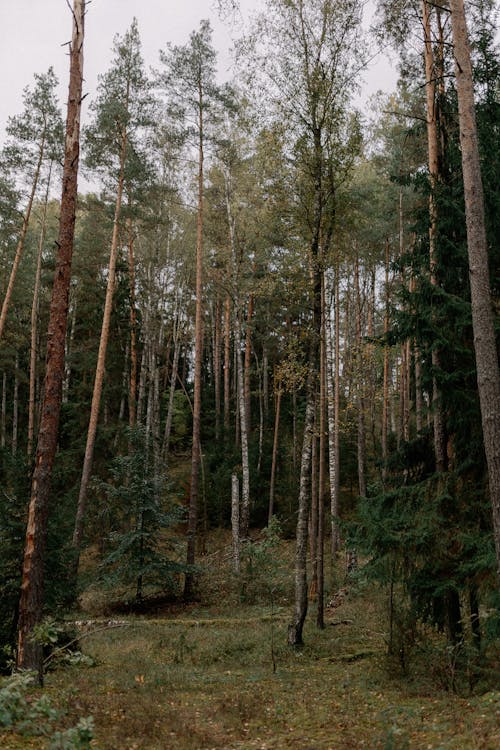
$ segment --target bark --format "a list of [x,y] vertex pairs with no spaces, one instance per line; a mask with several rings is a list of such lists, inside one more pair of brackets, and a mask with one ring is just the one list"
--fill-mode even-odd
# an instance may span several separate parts
[[224,374],[223,382],[224,392],[224,429],[227,440],[229,436],[230,424],[230,381],[231,369],[230,365],[231,339],[230,327],[231,315],[231,302],[229,293],[226,297],[224,311]]
[[317,591],[317,543],[318,521],[318,435],[317,437],[318,428],[317,424],[318,418],[316,405],[312,442],[311,455],[311,500],[309,516],[309,526],[308,533],[310,550],[311,568],[311,577],[309,587],[309,601],[315,600]]
[[240,515],[240,535],[242,540],[248,539],[250,512],[250,479],[248,441],[248,422],[246,410],[247,404],[245,391],[246,375],[246,364],[244,369],[241,348],[241,333],[240,310],[238,302],[238,274],[235,224],[231,201],[231,177],[228,169],[225,173],[225,191],[226,207],[229,229],[231,251],[233,282],[234,316],[234,337],[236,361],[236,372],[238,396],[238,405],[241,442],[242,476],[241,510]]
[[263,453],[264,431],[264,409],[263,386],[263,381],[262,370],[259,364],[257,353],[254,353],[258,380],[258,393],[259,415],[259,427],[258,450],[257,473],[260,477]]
[[[331,548],[332,570],[336,559],[339,545],[339,532],[338,527],[339,505],[339,400],[340,393],[339,382],[339,332],[338,269],[336,273],[333,290],[328,283],[327,291],[325,347],[326,351],[327,369],[326,385],[327,391],[328,443],[331,523]],[[331,301],[335,305],[335,318],[332,343]]]
[[319,450],[318,461],[319,465],[318,482],[318,514],[316,551],[317,563],[316,569],[317,583],[317,625],[320,629],[324,629],[324,511],[326,492],[326,375],[326,354],[325,341],[326,325],[325,312],[326,302],[325,298],[324,277],[322,277],[322,332],[320,348],[320,386],[319,409]]
[[132,222],[130,216],[127,220],[128,238],[128,258],[129,280],[130,308],[129,314],[130,326],[130,369],[129,392],[129,427],[134,428],[136,421],[137,374],[137,336],[136,305],[135,282],[135,269],[134,238]]
[[254,308],[254,295],[250,292],[248,303],[245,337],[244,381],[245,410],[247,433],[249,434],[251,430],[251,396],[250,375],[251,365],[252,343],[252,319]]
[[232,474],[231,509],[232,544],[233,550],[233,569],[236,574],[239,574],[240,570],[240,513],[239,480],[237,474]]
[[365,419],[365,402],[363,390],[364,388],[364,368],[362,348],[361,294],[360,290],[359,269],[359,258],[356,257],[355,262],[354,275],[354,279],[356,298],[356,334],[357,368],[358,436],[357,454],[358,464],[358,477],[359,493],[361,497],[366,497],[366,442]]
[[87,489],[91,474],[93,458],[100,406],[105,373],[105,361],[109,337],[115,281],[118,246],[118,236],[124,181],[124,169],[127,144],[127,131],[123,128],[121,140],[120,169],[115,207],[112,238],[109,261],[107,286],[95,376],[85,451],[77,507],[73,537],[73,544],[76,551],[76,570],[78,566],[78,558],[82,540],[87,497]]
[[281,382],[281,378],[278,378],[277,386],[276,399],[274,432],[270,484],[268,514],[268,524],[270,523],[274,513],[274,503],[275,485],[277,461],[279,434],[279,429],[282,391]]
[[307,572],[307,546],[310,491],[312,441],[313,437],[314,425],[316,378],[316,352],[312,350],[309,366],[306,409],[302,450],[299,489],[298,516],[296,534],[295,569],[295,601],[293,621],[288,625],[288,644],[296,646],[302,645],[303,641],[302,635],[303,627],[307,613],[308,599]]
[[175,322],[174,337],[174,348],[169,391],[169,396],[163,441],[162,451],[164,459],[166,465],[168,465],[169,453],[169,448],[172,425],[176,385],[180,352],[181,347],[180,336],[181,331],[180,326],[179,313]]
[[62,394],[63,403],[67,403],[68,399],[69,388],[71,372],[71,368],[69,359],[73,346],[76,324],[77,300],[77,296],[75,292],[73,295],[73,301],[71,305],[71,289],[70,291],[70,312],[71,316],[69,337],[66,338],[65,355],[66,360],[65,365],[65,370],[63,384],[63,396]]
[[14,388],[13,393],[13,406],[12,429],[12,435],[11,452],[14,457],[17,453],[18,433],[18,425],[19,403],[19,354],[16,350],[15,361]]
[[221,306],[219,293],[217,293],[215,308],[214,335],[214,374],[215,408],[215,437],[217,442],[219,441],[221,428],[220,424],[221,420]]
[[[201,389],[203,342],[203,249],[204,159],[204,111],[202,83],[200,78],[198,86],[198,191],[196,245],[195,318],[194,382],[191,472],[190,497],[188,521],[186,562],[188,566],[193,566],[195,561],[198,511],[199,480],[201,456],[200,436],[201,414]],[[194,592],[194,575],[191,571],[185,575],[184,594],[185,599],[192,599]]]
[[47,187],[43,207],[37,257],[31,315],[30,363],[29,374],[29,389],[28,422],[27,455],[31,457],[33,450],[33,442],[35,419],[36,391],[36,371],[39,303],[43,247],[45,241],[47,209],[50,188],[51,168],[47,179]]
[[[383,399],[382,422],[382,434],[381,438],[382,460],[383,465],[382,472],[382,478],[385,479],[386,475],[386,466],[388,454],[388,445],[387,441],[388,433],[389,411],[389,347],[387,343],[384,343],[383,376]],[[385,300],[384,323],[384,338],[386,341],[389,330],[389,273],[390,251],[389,241],[386,239],[385,258]]]
[[7,375],[4,370],[2,380],[2,398],[1,421],[1,433],[0,437],[1,447],[5,449],[6,441],[6,412],[7,390]]
[[74,0],[73,13],[73,30],[70,51],[70,75],[65,148],[57,255],[49,317],[45,386],[39,426],[37,451],[32,481],[23,565],[18,627],[17,668],[36,670],[42,681],[42,650],[40,645],[33,642],[30,637],[33,628],[42,618],[44,594],[44,562],[49,504],[51,472],[56,451],[64,371],[64,357],[77,193],[77,180],[79,156],[79,140],[83,74],[83,53],[85,0]]
[[[429,233],[430,276],[433,286],[438,286],[438,280],[436,272],[436,257],[437,211],[434,196],[439,178],[439,147],[436,110],[436,95],[435,74],[432,45],[430,10],[427,0],[422,0],[422,4],[424,39],[424,56],[426,83],[426,107],[428,158],[429,173],[431,188],[429,199],[429,214],[430,218]],[[446,467],[446,443],[444,419],[442,410],[440,390],[434,373],[433,378],[433,393],[432,397],[433,409],[434,447],[437,472],[443,472]],[[432,365],[435,372],[440,369],[440,359],[438,349],[434,347],[431,354]]]
[[0,313],[0,341],[2,338],[8,311],[20,262],[22,257],[30,216],[37,187],[45,148],[45,139],[46,135],[44,130],[42,137],[37,163],[34,175],[30,194],[22,225],[21,230],[16,249],[13,265],[11,271],[7,288]]
[[487,463],[497,565],[497,580],[500,587],[500,378],[495,335],[488,265],[488,255],[484,213],[484,203],[475,112],[472,69],[463,0],[450,0],[459,114],[460,136],[465,203],[474,343],[484,445]]

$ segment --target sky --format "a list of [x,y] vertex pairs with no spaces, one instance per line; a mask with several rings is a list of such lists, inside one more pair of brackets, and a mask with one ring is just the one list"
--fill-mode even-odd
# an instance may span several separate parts
[[[185,45],[191,31],[197,28],[201,19],[210,18],[214,32],[214,45],[219,53],[219,75],[222,81],[230,78],[232,38],[237,36],[238,30],[225,25],[218,17],[213,0],[91,0],[86,18],[84,66],[85,83],[84,90],[88,95],[87,103],[95,94],[99,73],[106,72],[112,58],[112,47],[115,34],[123,35],[135,16],[138,21],[144,59],[148,67],[157,67],[160,49],[165,49],[167,42]],[[0,0],[0,70],[3,78],[2,95],[0,102],[0,143],[4,136],[4,130],[8,117],[22,112],[22,92],[25,86],[34,84],[34,73],[45,73],[51,65],[60,81],[59,98],[62,106],[66,104],[68,81],[68,51],[65,45],[71,37],[71,17],[68,5],[73,0]],[[391,92],[395,87],[397,75],[385,56],[378,56],[366,73],[361,102],[365,102],[369,95],[380,89]],[[240,4],[245,18],[261,5],[262,0],[241,0]],[[83,121],[87,112],[84,104]],[[373,3],[369,1],[368,12]]]

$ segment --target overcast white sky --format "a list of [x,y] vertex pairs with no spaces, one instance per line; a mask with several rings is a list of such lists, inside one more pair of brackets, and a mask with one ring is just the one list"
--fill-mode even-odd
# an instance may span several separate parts
[[[148,66],[157,66],[158,50],[165,48],[167,42],[184,45],[192,29],[197,28],[201,19],[210,17],[214,31],[214,44],[219,52],[220,79],[229,78],[231,60],[229,51],[232,45],[231,35],[237,35],[220,21],[214,8],[214,0],[92,0],[88,7],[85,43],[85,90],[89,95],[87,101],[91,100],[95,92],[98,74],[105,71],[109,66],[114,35],[125,33],[134,16],[138,19],[145,61]],[[33,85],[33,73],[43,73],[52,65],[60,82],[59,96],[62,107],[66,103],[68,79],[67,47],[63,46],[71,37],[71,17],[66,0],[0,0],[0,75],[4,78],[0,103],[0,142],[3,138],[7,118],[22,111],[22,90],[27,85]],[[366,74],[365,97],[379,89],[390,91],[395,87],[396,76],[386,59],[380,57]],[[245,15],[260,6],[261,0],[240,0]]]

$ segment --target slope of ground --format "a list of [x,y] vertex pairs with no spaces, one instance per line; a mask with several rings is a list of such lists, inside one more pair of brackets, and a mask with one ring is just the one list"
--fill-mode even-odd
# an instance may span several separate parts
[[[206,598],[196,605],[169,607],[150,616],[126,616],[114,621],[94,615],[90,623],[79,613],[80,647],[90,663],[61,666],[48,673],[44,692],[62,713],[62,725],[75,725],[80,717],[94,716],[95,736],[91,746],[106,750],[231,750],[257,748],[261,750],[338,750],[355,748],[491,750],[500,746],[500,693],[492,691],[459,695],[441,688],[453,666],[437,646],[430,661],[416,655],[410,676],[402,677],[386,659],[384,596],[370,586],[347,582],[327,614],[325,630],[316,629],[313,603],[304,634],[305,646],[297,651],[286,646],[286,627],[290,612],[286,589],[264,591],[254,604],[237,602],[242,590],[231,579],[226,555],[214,553],[206,559],[204,585]],[[24,736],[14,731],[0,733],[0,746],[8,750],[49,747],[47,738]],[[38,690],[31,689],[29,700],[35,700]]]

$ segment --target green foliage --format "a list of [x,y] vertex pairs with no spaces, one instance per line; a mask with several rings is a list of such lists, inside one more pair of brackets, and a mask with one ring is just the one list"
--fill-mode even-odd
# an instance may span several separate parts
[[49,750],[90,750],[90,743],[93,738],[93,717],[82,718],[76,726],[62,731],[54,731],[54,725],[61,720],[62,713],[53,707],[50,698],[45,694],[35,700],[29,693],[36,681],[30,673],[23,673],[14,675],[5,681],[0,689],[0,727],[27,737],[38,736],[45,736],[49,738]]
[[241,567],[238,583],[241,601],[246,603],[253,604],[260,602],[273,604],[280,600],[287,591],[287,584],[286,569],[284,563],[280,558],[279,552],[281,541],[281,528],[279,519],[274,515],[268,526],[262,530],[260,538],[255,541],[245,541],[242,546],[240,555]]
[[130,449],[128,454],[115,458],[111,465],[111,482],[97,482],[97,487],[106,497],[108,505],[114,507],[120,526],[112,532],[109,539],[110,553],[101,561],[101,578],[109,585],[123,584],[136,586],[136,599],[140,600],[143,595],[143,588],[147,587],[166,592],[176,592],[178,575],[185,571],[185,567],[174,559],[175,541],[169,532],[171,526],[181,521],[183,509],[168,504],[165,497],[165,477],[156,473],[150,462],[146,432],[142,427],[127,432]]

